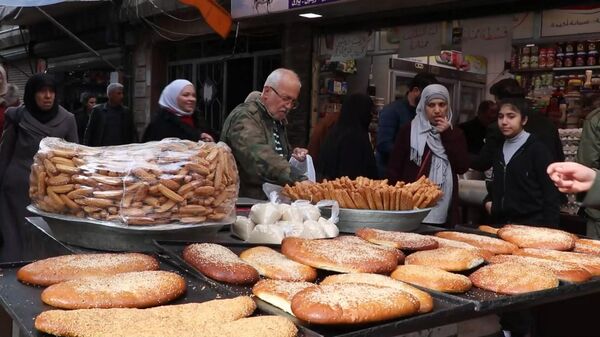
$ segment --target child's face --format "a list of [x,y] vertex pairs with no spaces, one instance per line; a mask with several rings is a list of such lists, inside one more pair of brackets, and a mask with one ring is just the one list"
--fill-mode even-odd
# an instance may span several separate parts
[[510,105],[504,104],[506,105],[502,105],[498,114],[498,124],[499,128],[503,135],[507,138],[511,138],[515,136],[521,132],[523,128],[527,121],[527,117],[523,118],[520,112],[516,109]]

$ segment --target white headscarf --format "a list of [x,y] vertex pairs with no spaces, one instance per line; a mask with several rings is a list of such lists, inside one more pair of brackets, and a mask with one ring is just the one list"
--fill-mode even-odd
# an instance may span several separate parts
[[424,220],[424,222],[429,223],[441,224],[446,222],[447,215],[452,196],[453,186],[453,179],[451,167],[444,147],[442,143],[441,136],[429,121],[425,109],[426,105],[433,99],[442,99],[446,101],[448,105],[448,120],[452,121],[452,112],[450,105],[449,92],[444,86],[437,84],[433,84],[424,88],[421,95],[421,98],[416,109],[416,117],[411,121],[410,156],[410,160],[421,166],[426,144],[432,152],[432,158],[430,171],[427,175],[429,179],[439,185],[443,193],[442,197]]
[[168,84],[163,90],[159,99],[159,105],[172,111],[178,116],[188,116],[193,114],[193,111],[189,112],[184,111],[179,107],[177,103],[177,99],[181,92],[185,87],[189,85],[194,86],[190,81],[183,79],[177,79]]

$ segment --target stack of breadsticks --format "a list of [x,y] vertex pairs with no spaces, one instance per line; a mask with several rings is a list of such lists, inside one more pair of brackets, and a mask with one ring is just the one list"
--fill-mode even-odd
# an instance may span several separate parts
[[388,185],[387,180],[373,180],[363,177],[359,177],[354,180],[344,177],[331,181],[325,180],[321,183],[313,183],[308,181],[298,182],[293,186],[286,185],[282,190],[283,194],[293,200],[303,199],[315,202],[326,199],[336,200],[342,208],[381,210],[411,210],[419,208],[426,208],[434,206],[443,194],[438,185],[423,176],[416,181],[412,183],[397,182],[394,186]]
[[176,139],[166,139],[162,141],[109,147],[93,148],[71,143],[55,138],[44,138],[32,165],[29,194],[34,205],[47,212],[74,215],[78,217],[121,222],[132,225],[147,225],[179,222],[184,223],[215,222],[233,216],[238,189],[238,174],[234,159],[229,148],[224,144],[194,142]]

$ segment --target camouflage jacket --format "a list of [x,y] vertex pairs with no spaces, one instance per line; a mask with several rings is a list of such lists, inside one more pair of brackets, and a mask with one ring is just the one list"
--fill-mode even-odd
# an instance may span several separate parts
[[[285,126],[276,122],[268,113],[263,105],[256,101],[239,104],[227,117],[223,126],[221,140],[228,144],[231,148],[235,158],[240,177],[240,196],[261,199],[266,198],[262,190],[262,184],[267,182],[279,185],[283,185],[306,179],[304,175],[291,167],[289,163],[291,152]],[[276,149],[275,134],[277,134],[282,147],[278,153]]]

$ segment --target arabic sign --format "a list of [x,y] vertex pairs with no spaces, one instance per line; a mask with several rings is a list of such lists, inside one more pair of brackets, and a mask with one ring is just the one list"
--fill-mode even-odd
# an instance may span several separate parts
[[371,37],[368,32],[355,32],[357,33],[337,34],[334,37],[333,46],[331,56],[331,61],[342,61],[352,59],[361,58],[365,56],[370,44]]
[[491,51],[503,52],[505,50],[510,50],[512,35],[513,17],[508,15],[506,16],[487,17],[462,21],[461,27],[463,27],[462,48],[463,52],[473,54],[489,53]]
[[442,27],[441,23],[426,24],[411,26],[403,26],[391,28],[385,31],[385,41],[382,41],[382,48],[387,49],[393,48],[397,50],[398,56],[402,58],[437,54],[441,51],[442,35]]
[[541,35],[544,36],[570,35],[588,33],[596,33],[600,31],[600,7],[596,8],[586,9],[566,9],[546,10],[542,12],[542,22]]
[[341,0],[231,0],[231,14],[234,19],[238,18],[256,16],[269,14],[286,11],[292,9],[297,9],[311,6],[315,6]]

